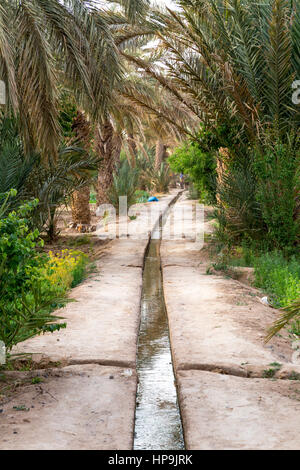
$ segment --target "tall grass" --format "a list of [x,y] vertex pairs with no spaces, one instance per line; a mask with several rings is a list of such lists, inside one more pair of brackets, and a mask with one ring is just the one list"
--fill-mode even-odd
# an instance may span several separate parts
[[289,259],[286,259],[281,252],[275,251],[276,252],[266,253],[254,259],[255,277],[255,285],[264,290],[269,294],[274,306],[279,307],[286,307],[292,304],[296,299],[300,297],[300,259],[294,256]]

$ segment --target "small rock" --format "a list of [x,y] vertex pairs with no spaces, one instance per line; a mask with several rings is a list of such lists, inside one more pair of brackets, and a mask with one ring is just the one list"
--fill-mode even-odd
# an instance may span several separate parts
[[269,306],[268,298],[269,297],[265,296],[260,299],[261,303],[263,303],[265,305]]

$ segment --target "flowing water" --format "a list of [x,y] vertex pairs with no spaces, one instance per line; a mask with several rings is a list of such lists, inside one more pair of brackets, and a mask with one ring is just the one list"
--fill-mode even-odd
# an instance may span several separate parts
[[177,450],[184,449],[184,445],[181,421],[177,398],[177,393],[170,347],[168,323],[164,299],[162,277],[160,261],[160,240],[151,239],[146,257],[143,278],[143,286],[141,310],[141,322],[139,338],[137,364],[139,380],[137,396],[134,449],[145,450]]

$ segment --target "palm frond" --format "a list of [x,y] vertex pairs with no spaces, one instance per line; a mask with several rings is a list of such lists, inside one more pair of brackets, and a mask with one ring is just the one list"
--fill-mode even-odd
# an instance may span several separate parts
[[293,79],[293,72],[291,59],[292,55],[292,48],[291,35],[289,29],[288,4],[288,0],[274,0],[272,13],[269,30],[269,36],[270,46],[266,55],[267,60],[265,73],[266,77],[265,87],[266,93],[266,99],[268,103],[268,108],[269,120],[274,123],[276,129],[279,134],[285,133],[288,127],[288,122],[291,116],[291,113],[287,105],[290,101],[291,97],[291,87]]
[[21,117],[25,127],[24,119],[26,121],[29,133],[47,158],[52,157],[56,158],[60,136],[58,124],[58,103],[55,84],[56,78],[54,72],[54,63],[51,51],[46,37],[44,33],[45,29],[45,25],[39,13],[34,4],[27,2],[22,2],[19,7],[16,19],[16,27],[18,31],[17,41],[18,45],[17,70],[18,83],[22,102],[20,106],[24,111]]
[[273,337],[283,328],[288,325],[291,321],[300,317],[300,300],[298,300],[291,305],[281,310],[283,311],[282,315],[276,320],[272,326],[268,331],[268,333],[265,339],[265,342],[268,342]]
[[0,5],[0,72],[1,76],[4,80],[7,85],[7,98],[14,111],[18,110],[17,109],[18,103],[18,93],[15,72],[14,56],[13,47],[13,38],[11,32],[9,31],[9,27],[11,19],[9,16],[6,2]]

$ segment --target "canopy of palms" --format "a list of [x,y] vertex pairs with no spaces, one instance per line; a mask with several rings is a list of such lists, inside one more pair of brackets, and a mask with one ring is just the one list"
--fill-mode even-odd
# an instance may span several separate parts
[[99,14],[79,0],[61,2],[57,0],[4,0],[0,6],[0,73],[7,85],[7,103],[14,113],[20,117],[20,128],[27,148],[37,147],[42,150],[46,159],[56,155],[60,139],[60,130],[58,124],[58,99],[59,87],[64,83],[70,86],[76,94],[77,101],[95,118],[99,118],[108,101],[115,82],[121,75],[117,52],[109,30]]

